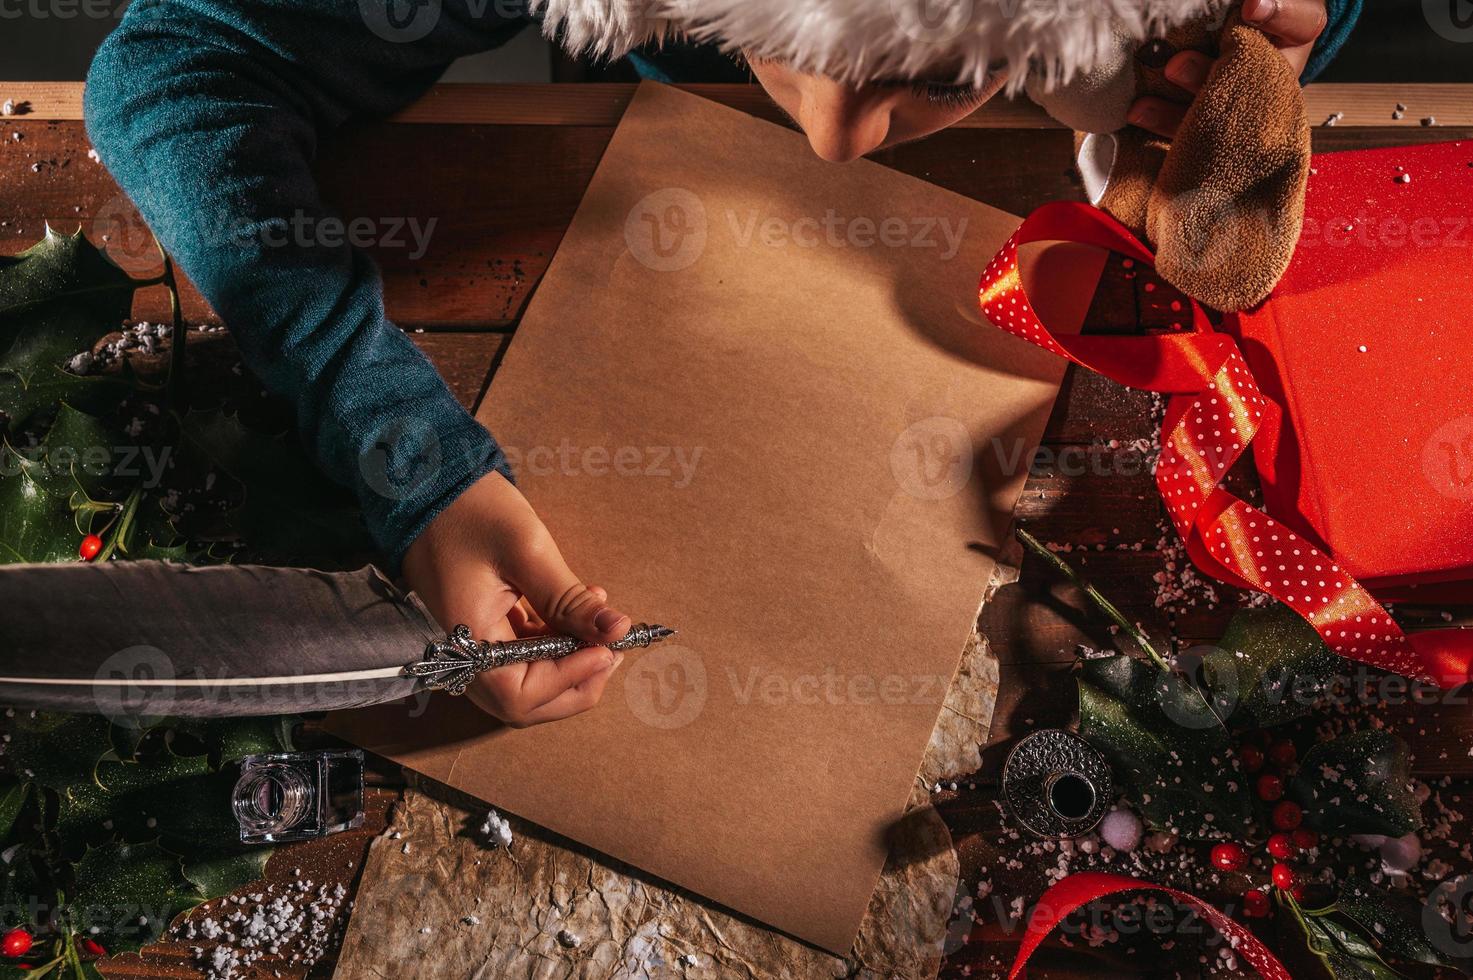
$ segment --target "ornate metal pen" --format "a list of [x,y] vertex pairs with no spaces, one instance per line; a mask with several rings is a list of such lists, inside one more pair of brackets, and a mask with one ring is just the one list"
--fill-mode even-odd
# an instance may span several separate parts
[[[501,642],[474,639],[468,626],[459,625],[442,640],[432,641],[427,645],[423,659],[406,665],[403,670],[406,675],[425,678],[425,687],[434,690],[443,690],[453,695],[461,695],[472,679],[481,672],[513,664],[559,659],[581,649],[598,645],[569,636],[544,636]],[[606,645],[610,650],[619,651],[648,647],[675,634],[676,630],[658,625],[635,624],[622,639]]]

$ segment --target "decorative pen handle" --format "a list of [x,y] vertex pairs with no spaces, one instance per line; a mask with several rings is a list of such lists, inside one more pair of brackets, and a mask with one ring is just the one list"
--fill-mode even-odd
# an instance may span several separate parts
[[[566,636],[543,636],[489,644],[495,665],[499,666],[562,658],[578,650],[596,645],[591,643]],[[637,624],[620,640],[607,645],[609,650],[618,651],[648,647],[660,638],[653,636],[652,627],[645,624]]]
[[[405,675],[424,678],[426,688],[461,694],[476,675],[484,671],[519,663],[558,659],[594,644],[569,636],[543,636],[496,643],[473,639],[468,627],[461,625],[452,630],[443,641],[433,641],[427,646],[423,659],[406,665]],[[648,647],[674,634],[675,630],[657,625],[637,624],[620,640],[608,645],[609,649],[617,651]]]

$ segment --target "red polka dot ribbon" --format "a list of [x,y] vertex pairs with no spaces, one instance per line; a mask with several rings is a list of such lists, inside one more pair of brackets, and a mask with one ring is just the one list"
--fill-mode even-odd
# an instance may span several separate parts
[[1235,953],[1255,969],[1264,980],[1291,980],[1291,975],[1275,956],[1250,930],[1210,904],[1187,893],[1126,876],[1095,872],[1082,872],[1064,878],[1046,891],[1033,908],[1019,951],[1009,975],[1009,980],[1015,980],[1023,973],[1027,961],[1052,930],[1073,912],[1097,899],[1124,892],[1145,890],[1161,892],[1196,911],[1226,939]]
[[1019,246],[1033,242],[1059,241],[1089,244],[1153,265],[1155,256],[1123,226],[1098,209],[1068,202],[1045,205],[1028,218],[988,266],[980,282],[980,302],[987,317],[1002,329],[1123,384],[1169,395],[1155,480],[1174,524],[1198,568],[1229,585],[1268,593],[1306,618],[1335,653],[1376,667],[1437,684],[1457,684],[1468,680],[1473,634],[1449,629],[1406,636],[1383,607],[1330,557],[1292,530],[1223,489],[1219,482],[1261,431],[1275,432],[1280,422],[1279,407],[1260,391],[1232,337],[1214,331],[1201,307],[1191,303],[1193,330],[1176,334],[1141,336],[1056,336],[1039,319],[1023,287],[1018,260]]

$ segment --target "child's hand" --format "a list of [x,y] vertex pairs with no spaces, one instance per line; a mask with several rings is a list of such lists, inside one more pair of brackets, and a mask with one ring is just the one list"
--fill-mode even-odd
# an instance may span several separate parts
[[[434,520],[407,550],[403,567],[406,580],[445,629],[466,623],[476,638],[494,641],[516,639],[518,629],[531,625],[523,610],[514,608],[523,595],[549,631],[607,644],[623,637],[631,626],[630,618],[609,607],[604,590],[586,587],[569,569],[544,525],[518,490],[497,472],[479,480]],[[591,647],[560,660],[508,666],[481,674],[466,693],[484,711],[517,728],[561,719],[594,707],[622,657],[603,647]]]
[[[1316,41],[1329,22],[1326,0],[1245,0],[1241,11],[1244,22],[1260,29],[1275,43],[1296,74],[1302,73],[1307,65]],[[1183,50],[1170,59],[1164,69],[1166,78],[1184,91],[1180,102],[1154,97],[1143,97],[1133,105],[1127,117],[1130,123],[1167,138],[1173,137],[1183,118],[1191,98],[1201,90],[1213,65],[1213,59],[1199,52]]]

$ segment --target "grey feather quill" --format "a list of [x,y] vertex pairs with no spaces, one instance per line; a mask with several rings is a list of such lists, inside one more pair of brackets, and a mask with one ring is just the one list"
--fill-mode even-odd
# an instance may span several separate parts
[[406,697],[424,691],[424,681],[404,674],[403,666],[444,634],[417,600],[402,593],[373,567],[342,573],[259,566],[194,567],[158,562],[113,562],[102,564],[0,566],[0,704],[61,711],[98,712],[113,717],[266,715],[357,707]]

